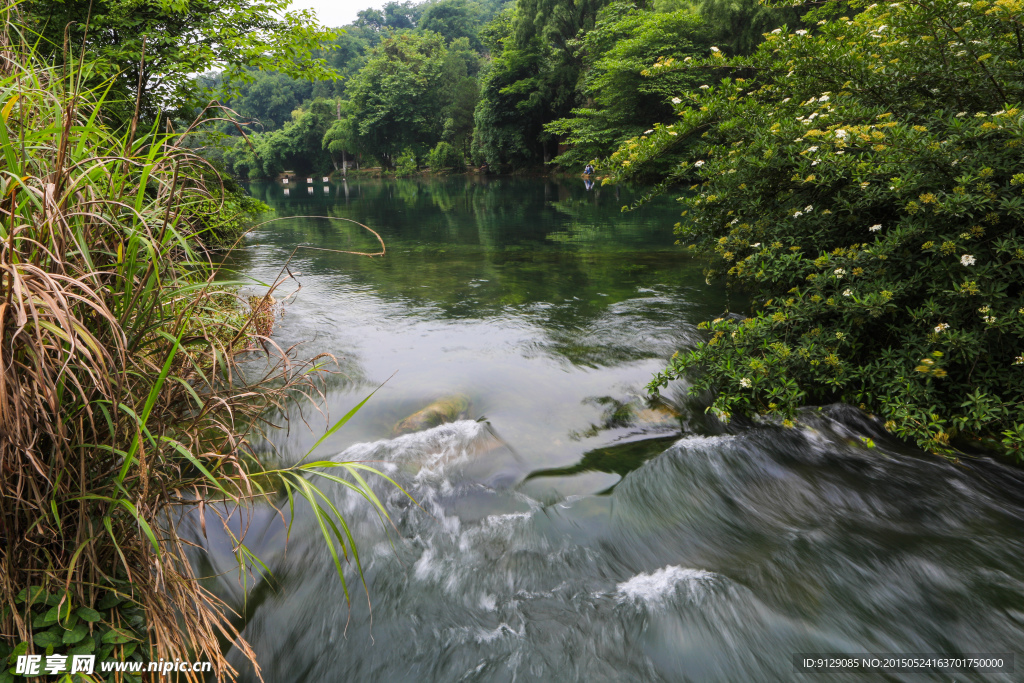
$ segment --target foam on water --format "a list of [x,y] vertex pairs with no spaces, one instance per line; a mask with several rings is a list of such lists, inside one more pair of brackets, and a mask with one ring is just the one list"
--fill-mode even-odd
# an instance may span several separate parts
[[703,585],[717,578],[716,574],[702,570],[670,565],[649,573],[641,573],[624,582],[618,584],[616,593],[618,602],[644,603],[651,606],[662,604],[682,587],[686,587],[688,593],[692,593]]

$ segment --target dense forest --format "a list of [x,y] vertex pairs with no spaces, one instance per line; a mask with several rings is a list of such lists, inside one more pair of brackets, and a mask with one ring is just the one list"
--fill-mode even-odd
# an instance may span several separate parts
[[648,71],[660,60],[678,61],[704,56],[719,46],[733,53],[748,53],[773,27],[800,21],[793,8],[767,9],[754,0],[704,0],[698,3],[658,0],[649,4],[614,1],[521,0],[513,1],[433,0],[420,4],[390,2],[381,9],[364,9],[353,24],[341,28],[313,54],[325,65],[320,74],[251,68],[244,74],[206,74],[200,81],[209,98],[223,103],[248,124],[245,140],[233,123],[219,127],[221,133],[236,137],[214,155],[238,178],[272,177],[284,170],[320,174],[336,171],[356,160],[404,175],[427,165],[435,170],[485,164],[491,169],[507,171],[549,164],[573,168],[609,155],[620,144],[657,122],[668,122],[676,115],[670,100],[676,93],[721,76],[709,70],[698,76],[667,70],[662,73]]

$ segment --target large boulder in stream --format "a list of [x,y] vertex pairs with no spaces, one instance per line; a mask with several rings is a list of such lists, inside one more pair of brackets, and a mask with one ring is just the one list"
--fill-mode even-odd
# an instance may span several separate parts
[[392,431],[393,436],[420,431],[445,423],[452,422],[468,417],[470,403],[469,398],[461,394],[454,394],[434,401],[424,408],[410,415],[396,424]]

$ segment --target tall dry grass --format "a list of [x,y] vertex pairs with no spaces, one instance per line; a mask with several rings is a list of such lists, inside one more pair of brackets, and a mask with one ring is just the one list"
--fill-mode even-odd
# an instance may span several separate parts
[[[232,629],[221,604],[199,585],[174,526],[184,507],[203,507],[211,499],[250,505],[265,492],[259,482],[271,481],[312,503],[343,580],[342,563],[354,550],[343,519],[311,482],[312,475],[336,479],[358,490],[387,515],[359,474],[369,468],[347,463],[341,478],[322,469],[339,464],[311,462],[267,477],[249,451],[270,409],[298,400],[318,401],[320,357],[302,362],[264,337],[261,361],[242,354],[255,332],[251,313],[242,315],[231,291],[214,282],[214,268],[196,244],[209,209],[221,193],[203,183],[211,169],[160,122],[144,128],[136,121],[116,129],[103,117],[104,91],[80,88],[87,65],[63,71],[38,64],[29,50],[6,34],[0,47],[0,419],[0,662],[15,653],[97,652],[111,659],[145,651],[144,659],[210,660],[218,679],[233,676],[220,645],[232,641],[255,661],[254,655]],[[249,560],[242,537],[235,546],[241,563]],[[0,9],[5,26],[11,26],[11,8]]]

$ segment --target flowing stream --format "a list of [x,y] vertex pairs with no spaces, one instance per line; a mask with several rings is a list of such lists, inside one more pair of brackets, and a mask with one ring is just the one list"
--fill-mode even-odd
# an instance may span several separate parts
[[[698,340],[697,324],[728,309],[725,291],[704,282],[700,264],[674,243],[675,203],[666,197],[628,214],[618,209],[637,197],[625,189],[585,188],[581,181],[457,178],[427,182],[375,180],[305,185],[252,184],[251,192],[287,218],[255,230],[231,262],[239,275],[270,282],[297,245],[346,250],[374,250],[374,238],[352,224],[298,215],[354,218],[382,233],[388,256],[374,259],[299,248],[290,266],[301,285],[275,330],[275,341],[337,356],[340,371],[328,381],[327,404],[335,420],[391,376],[355,418],[317,449],[317,458],[368,461],[404,486],[418,506],[382,481],[373,484],[390,509],[394,527],[384,528],[365,502],[340,487],[327,489],[357,539],[370,602],[352,563],[345,570],[352,602],[348,604],[320,531],[301,505],[290,533],[269,507],[251,518],[246,541],[273,573],[274,580],[240,579],[224,533],[209,529],[211,587],[249,616],[244,632],[269,683],[359,681],[716,681],[866,680],[1021,681],[1024,661],[1011,673],[916,671],[797,674],[794,653],[1024,653],[1024,474],[982,457],[954,464],[895,443],[871,419],[843,405],[810,412],[799,428],[714,423],[682,385],[670,387],[661,402],[647,401],[643,387],[673,352]],[[323,419],[307,411],[312,433],[294,413],[290,430],[274,436],[278,457],[290,462],[302,457],[326,428]],[[437,426],[420,411],[430,405],[451,420]]]

